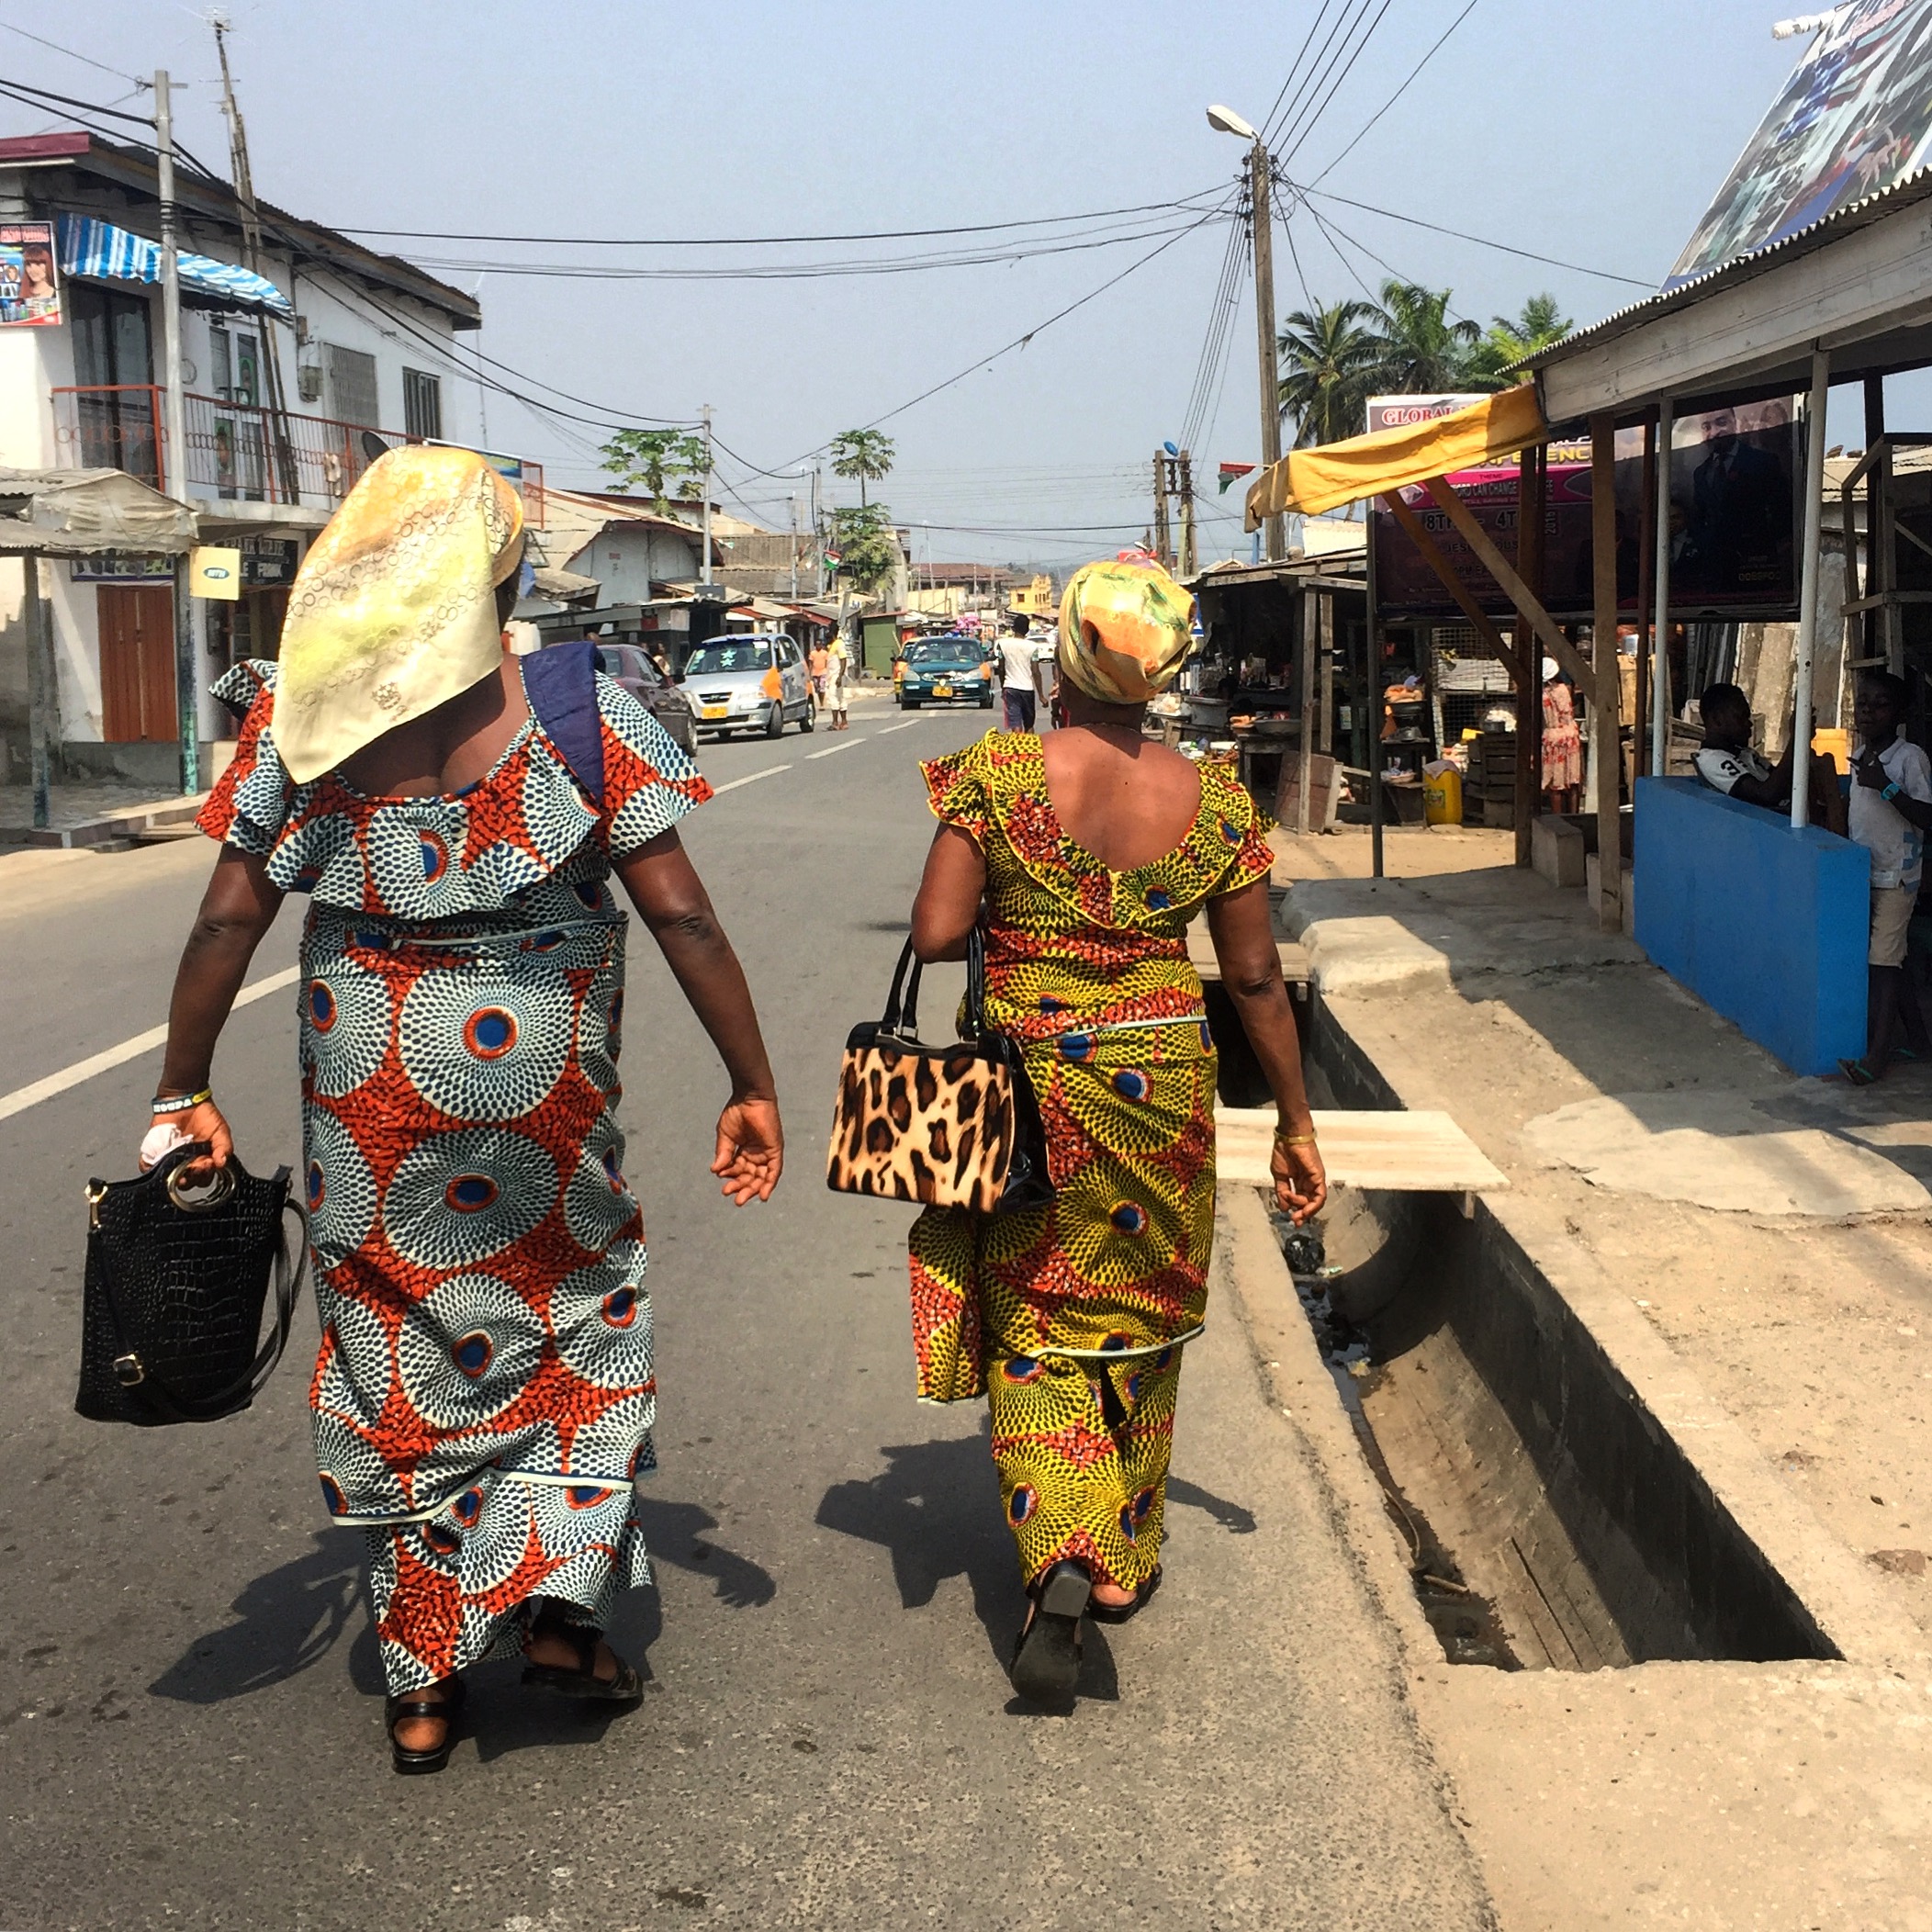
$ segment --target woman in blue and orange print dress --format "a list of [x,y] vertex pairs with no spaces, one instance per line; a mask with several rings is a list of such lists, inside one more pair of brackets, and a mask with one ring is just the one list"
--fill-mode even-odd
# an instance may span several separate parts
[[576,1697],[635,1702],[640,1681],[601,1637],[613,1593],[648,1577],[632,1483],[651,1469],[655,1382],[641,1210],[626,1182],[616,1108],[626,915],[610,889],[613,874],[638,908],[724,1059],[733,1084],[713,1168],[737,1202],[769,1196],[782,1157],[770,1073],[744,979],[674,829],[711,790],[654,719],[572,646],[519,661],[501,640],[522,552],[521,506],[483,459],[458,449],[402,448],[375,463],[311,550],[297,582],[280,663],[237,666],[217,691],[242,717],[236,758],[200,817],[223,848],[178,976],[157,1117],[226,1160],[232,1140],[207,1084],[215,1041],[254,947],[290,891],[308,894],[299,1011],[306,1192],[323,1336],[310,1391],[321,1490],[331,1518],[365,1539],[395,1769],[420,1773],[447,1762],[468,1663],[522,1650],[527,1682]]
[[984,919],[988,1024],[1020,1041],[1045,1126],[1054,1198],[1046,1208],[1004,1215],[928,1208],[911,1232],[912,1290],[920,1396],[943,1402],[987,1394],[1003,1501],[1032,1601],[1011,1666],[1016,1690],[1035,1701],[1063,1701],[1077,1680],[1080,1618],[1124,1621],[1147,1601],[1159,1580],[1165,1484],[1183,1350],[1204,1326],[1213,1227],[1215,1054],[1184,935],[1204,909],[1225,979],[1279,1106],[1274,1167],[1278,1205],[1303,1220],[1326,1196],[1269,915],[1267,823],[1230,775],[1145,741],[1140,727],[1145,702],[1173,680],[1188,650],[1190,600],[1156,565],[1129,558],[1076,572],[1064,595],[1058,657],[1069,724],[1048,737],[1000,733],[924,768],[938,829],[913,915],[914,946],[922,960],[962,957],[975,920]]

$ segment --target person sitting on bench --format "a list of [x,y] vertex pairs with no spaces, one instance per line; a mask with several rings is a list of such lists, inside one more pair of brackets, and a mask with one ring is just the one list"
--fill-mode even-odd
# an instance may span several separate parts
[[[1794,745],[1773,766],[1751,747],[1752,717],[1747,694],[1734,683],[1717,682],[1707,687],[1699,702],[1705,743],[1693,758],[1699,778],[1723,794],[1773,811],[1788,811],[1791,805]],[[1816,753],[1812,759],[1811,821],[1842,835],[1845,828],[1845,807],[1838,790],[1835,764],[1828,754]]]

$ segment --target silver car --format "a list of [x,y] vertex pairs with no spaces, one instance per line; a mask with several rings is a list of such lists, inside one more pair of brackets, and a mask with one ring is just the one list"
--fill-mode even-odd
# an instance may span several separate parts
[[773,739],[781,736],[787,723],[796,722],[803,733],[814,730],[815,704],[803,658],[797,644],[788,635],[751,633],[708,638],[692,650],[679,679],[693,712],[698,730],[725,740],[738,731],[758,731]]

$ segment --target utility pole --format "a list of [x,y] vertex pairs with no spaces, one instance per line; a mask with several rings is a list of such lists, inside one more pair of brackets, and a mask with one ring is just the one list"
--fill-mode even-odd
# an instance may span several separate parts
[[1182,449],[1175,460],[1178,478],[1179,512],[1179,533],[1177,575],[1184,579],[1192,578],[1197,571],[1196,537],[1190,452]]
[[[230,130],[231,182],[242,214],[244,265],[253,273],[263,274],[263,237],[257,204],[253,189],[245,126],[233,89],[224,39],[230,23],[218,14],[210,21],[216,38],[223,91],[223,110]],[[299,488],[292,440],[287,426],[286,399],[273,315],[263,311],[264,365],[281,501],[298,502]]]
[[708,588],[713,580],[712,510],[713,458],[711,405],[705,404],[702,411],[704,454],[703,500],[702,507],[702,538],[701,583]]
[[820,498],[822,472],[815,464],[812,476],[811,522],[814,550],[814,599],[822,600],[826,593],[824,540]]
[[1163,567],[1171,567],[1174,561],[1169,540],[1167,460],[1163,453],[1157,451],[1153,458],[1154,493],[1154,555]]
[[[1271,156],[1258,134],[1251,148],[1252,228],[1261,394],[1262,462],[1265,471],[1279,461],[1281,454],[1270,197]],[[1265,553],[1271,562],[1286,558],[1285,520],[1278,513],[1265,519]]]
[[[170,495],[186,503],[185,410],[181,370],[181,310],[169,73],[159,69],[154,78],[157,176],[161,234],[160,245],[163,325],[163,438],[166,455],[163,476]],[[187,592],[187,559],[176,557],[173,596],[181,791],[187,795],[199,791],[198,728],[199,695],[190,601]]]
[[798,500],[796,492],[788,496],[788,521],[790,538],[789,549],[791,561],[790,580],[792,600],[795,602],[798,597],[798,566],[799,560],[798,521]]

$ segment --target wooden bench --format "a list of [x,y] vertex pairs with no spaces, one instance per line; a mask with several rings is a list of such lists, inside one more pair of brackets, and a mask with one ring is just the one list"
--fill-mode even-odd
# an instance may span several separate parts
[[[1446,1112],[1421,1110],[1317,1110],[1313,1116],[1320,1151],[1330,1181],[1357,1187],[1410,1192],[1473,1193],[1507,1187],[1508,1181]],[[1272,1180],[1270,1160],[1276,1118],[1274,1108],[1219,1108],[1216,1109],[1218,1179],[1226,1183],[1266,1185]]]

